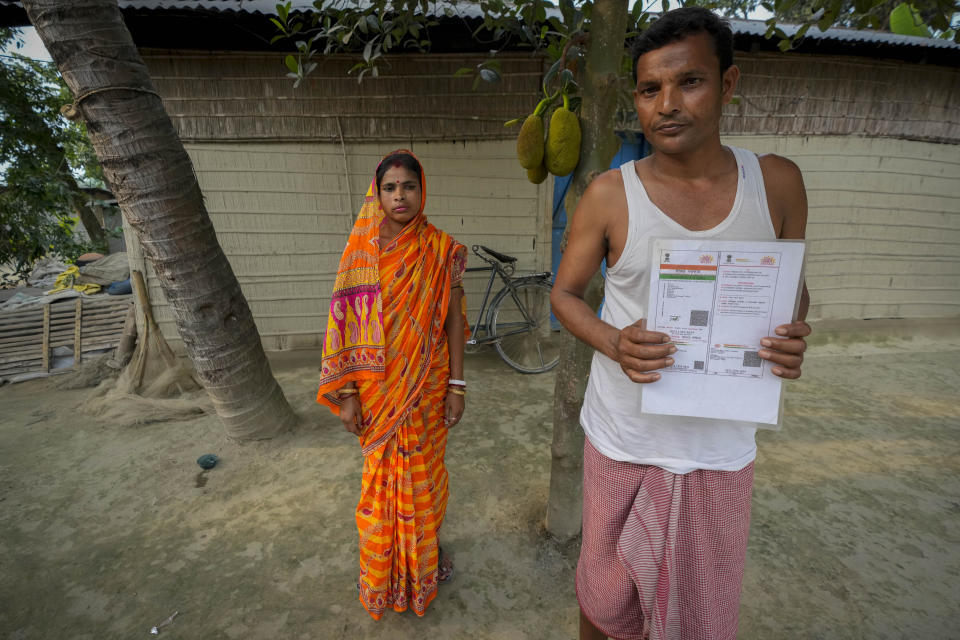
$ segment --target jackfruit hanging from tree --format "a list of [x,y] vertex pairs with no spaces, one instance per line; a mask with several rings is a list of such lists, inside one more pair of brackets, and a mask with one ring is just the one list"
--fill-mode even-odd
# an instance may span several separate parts
[[544,126],[542,115],[543,110],[548,106],[550,99],[544,99],[537,106],[534,112],[525,118],[517,139],[517,157],[522,167],[529,170],[535,169],[542,164],[544,151]]
[[579,161],[581,138],[581,131],[578,118],[569,108],[569,97],[564,93],[563,98],[564,104],[555,110],[551,118],[544,155],[545,165],[549,172],[557,176],[564,176],[572,172],[576,167]]
[[527,169],[526,173],[529,181],[534,184],[540,184],[547,178],[548,172],[545,166],[541,162],[541,164],[532,169]]

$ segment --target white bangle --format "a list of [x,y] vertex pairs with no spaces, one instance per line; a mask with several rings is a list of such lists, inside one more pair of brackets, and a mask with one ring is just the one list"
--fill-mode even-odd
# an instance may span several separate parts
[[450,379],[449,378],[448,383],[449,385],[462,386],[466,387],[466,383],[464,380]]

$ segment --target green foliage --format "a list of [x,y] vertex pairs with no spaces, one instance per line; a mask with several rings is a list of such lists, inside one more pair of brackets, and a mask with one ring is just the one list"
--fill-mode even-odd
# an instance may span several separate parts
[[[579,88],[575,77],[581,72],[594,0],[445,0],[441,6],[434,0],[368,0],[362,3],[349,0],[315,0],[313,12],[293,12],[291,1],[276,5],[277,16],[270,19],[278,31],[272,41],[292,39],[296,52],[285,57],[288,74],[297,85],[316,68],[317,54],[352,53],[359,59],[350,70],[360,81],[368,74],[374,77],[388,67],[388,53],[402,51],[428,51],[431,44],[430,29],[438,24],[433,16],[442,13],[446,18],[467,20],[460,7],[481,10],[480,24],[473,28],[472,38],[490,48],[490,58],[473,68],[462,68],[454,75],[474,77],[474,90],[482,83],[498,83],[502,73],[495,55],[506,48],[527,49],[545,54],[551,65],[543,80],[544,96],[560,90],[566,95],[574,95]],[[681,0],[682,4],[702,6],[731,17],[746,17],[759,6],[771,12],[766,37],[776,39],[781,50],[787,51],[815,25],[824,31],[833,26],[883,30],[896,23],[894,30],[905,29],[900,0]],[[916,0],[906,8],[914,26],[910,33],[920,33],[927,25],[931,34],[960,41],[960,30],[952,29],[951,20],[960,14],[960,0]],[[656,6],[655,0],[639,0],[632,5],[625,42],[656,18],[650,14],[651,9],[667,10],[667,0]],[[784,21],[801,25],[791,37],[778,25]],[[625,71],[629,72],[629,61],[625,55]]]
[[909,35],[921,37],[930,37],[931,33],[929,28],[924,22],[918,10],[913,4],[901,3],[890,14],[890,27],[892,32],[903,35]]
[[[77,206],[86,206],[86,198],[76,185],[77,174],[90,183],[102,185],[102,173],[82,125],[70,122],[60,116],[59,107],[73,100],[53,64],[29,59],[12,51],[0,57],[0,119],[5,124],[0,130],[0,263],[13,263],[18,271],[27,270],[36,259],[52,253],[70,259],[95,247],[77,241],[74,231]],[[0,49],[16,49],[22,47],[22,39],[15,29],[0,29]]]
[[[427,52],[431,44],[430,30],[438,24],[433,15],[439,11],[435,2],[426,0],[372,0],[364,3],[314,0],[314,11],[307,14],[292,11],[291,2],[276,4],[277,16],[269,19],[278,31],[271,41],[291,39],[296,50],[283,60],[296,87],[317,67],[315,59],[318,54],[353,53],[359,58],[349,72],[357,75],[359,81],[368,74],[376,78],[382,69],[389,68],[387,53],[401,51]],[[472,37],[478,42],[489,46],[490,57],[475,67],[457,70],[456,76],[473,76],[475,89],[482,83],[495,84],[501,80],[501,68],[495,54],[506,48],[524,48],[545,53],[551,61],[564,60],[573,66],[583,56],[580,47],[569,48],[567,43],[584,34],[593,0],[576,4],[571,0],[523,0],[516,2],[501,0],[481,0],[476,3],[463,3],[482,10],[482,22],[473,29]],[[442,11],[447,18],[467,20],[461,13],[457,0],[444,2]]]
[[[909,35],[945,38],[960,43],[960,32],[953,28],[952,22],[960,15],[960,2],[956,0],[916,0],[908,6],[900,0],[762,0],[760,5],[775,15],[767,21],[768,29],[767,36],[790,42],[787,49],[813,26],[823,30],[836,26],[841,27],[887,31]],[[801,31],[789,39],[776,25],[783,22],[801,24]],[[897,28],[906,29],[907,21],[915,27],[908,33]],[[898,27],[893,26],[896,21]]]

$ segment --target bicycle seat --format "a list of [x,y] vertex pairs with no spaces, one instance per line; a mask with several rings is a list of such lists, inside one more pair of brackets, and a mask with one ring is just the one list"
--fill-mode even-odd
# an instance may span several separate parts
[[513,263],[517,261],[517,257],[512,257],[498,252],[488,248],[486,246],[480,245],[481,249],[495,258],[501,262],[506,263]]

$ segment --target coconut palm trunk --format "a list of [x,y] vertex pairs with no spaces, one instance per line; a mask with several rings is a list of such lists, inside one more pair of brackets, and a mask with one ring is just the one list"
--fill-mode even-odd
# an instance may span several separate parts
[[[575,171],[565,202],[568,230],[578,201],[592,179],[607,169],[619,147],[619,141],[610,124],[614,121],[620,80],[620,66],[628,20],[628,0],[595,0],[586,55],[580,118],[582,132],[580,161]],[[563,330],[555,391],[551,473],[546,525],[548,532],[562,540],[568,540],[577,535],[581,530],[583,452],[584,434],[578,422],[593,353],[592,348]],[[602,279],[598,273],[591,281],[585,296],[586,302],[594,309],[598,308],[602,298]]]
[[188,354],[230,436],[237,439],[268,438],[291,426],[296,418],[272,374],[251,313],[236,278],[216,238],[191,163],[125,25],[115,0],[22,0],[28,15],[74,96],[76,108],[86,123],[90,139],[127,223],[135,231],[163,289]]

